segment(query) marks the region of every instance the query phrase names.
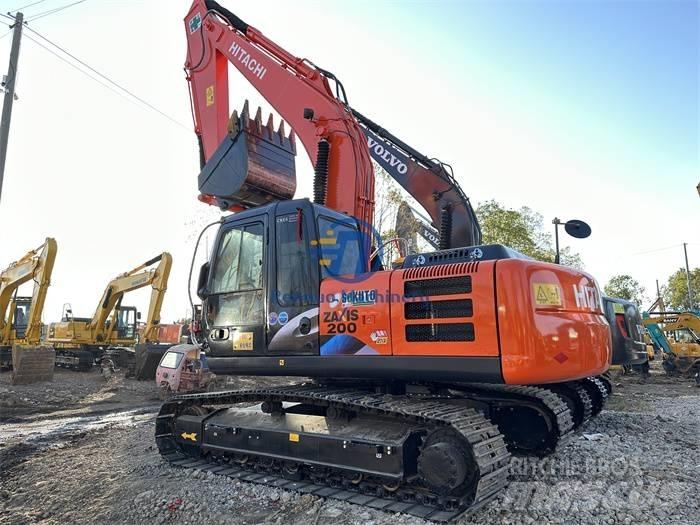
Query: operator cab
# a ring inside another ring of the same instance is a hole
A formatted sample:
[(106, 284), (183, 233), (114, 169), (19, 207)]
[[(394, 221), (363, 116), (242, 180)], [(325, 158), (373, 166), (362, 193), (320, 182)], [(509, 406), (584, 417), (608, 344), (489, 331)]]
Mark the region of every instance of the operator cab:
[(211, 356), (250, 356), (319, 355), (318, 316), (320, 282), (323, 278), (365, 273), (367, 257), (362, 234), (357, 220), (304, 199), (276, 202), (232, 215), (224, 222), (217, 235), (212, 260), (201, 268), (197, 293), (203, 301), (203, 325)]
[(137, 327), (137, 321), (140, 315), (136, 308), (131, 306), (122, 307), (121, 305), (118, 309), (116, 329), (117, 338), (122, 339), (131, 339), (135, 338)]
[(24, 338), (28, 325), (29, 315), (32, 299), (31, 297), (15, 297), (13, 301), (14, 305), (14, 312), (12, 322), (12, 326), (15, 332), (15, 337), (19, 339)]

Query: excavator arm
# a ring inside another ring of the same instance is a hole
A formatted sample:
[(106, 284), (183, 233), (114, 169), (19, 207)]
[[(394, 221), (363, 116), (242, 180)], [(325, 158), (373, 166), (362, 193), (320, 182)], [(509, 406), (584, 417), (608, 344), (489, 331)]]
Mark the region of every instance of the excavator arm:
[(352, 109), (353, 114), (359, 122), (366, 137), (371, 157), (419, 203), (430, 214), (433, 228), (439, 230), (439, 241), (437, 245), (423, 235), (436, 249), (447, 249), (481, 244), (482, 236), (477, 217), (468, 198), (455, 178), (450, 165), (443, 163), (437, 159), (427, 157), (357, 111)]
[[(241, 128), (238, 115), (229, 116), (227, 63), (231, 63), (260, 93), (292, 128), (303, 144), (317, 173), (314, 185), (315, 202), (360, 219), (362, 224), (371, 226), (374, 206), (374, 179), (372, 166), (363, 133), (347, 106), (334, 96), (328, 80), (331, 75), (308, 61), (290, 54), (258, 31), (212, 0), (195, 0), (185, 20), (188, 42), (186, 67), (192, 101), (196, 133), (200, 142), (203, 170), (200, 176), (201, 201), (235, 211), (262, 203), (260, 199), (239, 198), (236, 191), (215, 193), (223, 187), (221, 181), (234, 176), (231, 169), (236, 160), (234, 143)], [(268, 152), (261, 176), (261, 192), (279, 198), (291, 198), (296, 183), (289, 184), (282, 195), (277, 191), (283, 180), (269, 180), (269, 165), (283, 153), (282, 149), (293, 150), (293, 135), (286, 141), (281, 123), (275, 142), (279, 147)], [(265, 131), (259, 111), (253, 126), (272, 143), (272, 122), (270, 118)], [(256, 173), (246, 173), (235, 186), (249, 188)]]
[[(149, 341), (156, 339), (163, 298), (167, 289), (167, 284), (173, 259), (169, 253), (164, 252), (159, 255), (126, 273), (119, 275), (108, 284), (91, 320), (90, 327), (94, 332), (96, 341), (107, 341), (116, 321), (115, 309), (121, 302), (123, 296), (127, 293), (150, 285), (152, 289), (151, 296), (144, 334), (144, 340)], [(155, 268), (147, 269), (156, 263), (160, 264)]]
[(27, 328), (24, 339), (30, 342), (38, 343), (41, 330), (41, 318), (47, 290), (49, 286), (57, 250), (57, 242), (52, 238), (48, 238), (40, 247), (30, 251), (17, 261), (13, 262), (7, 269), (0, 273), (0, 345), (9, 340), (12, 326), (12, 319), (7, 314), (12, 298), (19, 286), (33, 279), (34, 285), (31, 304), (28, 315)]
[(188, 42), (187, 71), (202, 166), (199, 181), (202, 201), (235, 211), (264, 203), (272, 198), (291, 198), (297, 185), (289, 165), (289, 154), (295, 154), (294, 135), (285, 138), (283, 125), (275, 132), (270, 118), (265, 126), (259, 109), (252, 124), (246, 104), (241, 116), (236, 111), (229, 117), (227, 64), (231, 62), (290, 125), (303, 144), (315, 168), (314, 201), (357, 218), (369, 231), (373, 221), (374, 183), (371, 157), (429, 212), (434, 228), (440, 231), (439, 249), (481, 244), (481, 231), (472, 206), (453, 175), (450, 166), (422, 154), (371, 120), (349, 106), (343, 85), (333, 74), (291, 54), (213, 0), (195, 0), (185, 20)]

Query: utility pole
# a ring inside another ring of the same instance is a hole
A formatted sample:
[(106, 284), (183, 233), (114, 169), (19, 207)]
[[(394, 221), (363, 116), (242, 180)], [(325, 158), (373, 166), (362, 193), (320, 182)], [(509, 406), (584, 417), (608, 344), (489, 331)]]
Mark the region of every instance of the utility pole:
[(693, 309), (693, 301), (691, 288), (690, 275), (688, 260), (687, 249), (687, 243), (683, 243), (685, 259), (685, 263), (687, 280), (687, 289), (689, 305), (689, 309)]
[(2, 195), (2, 189), (7, 151), (12, 107), (15, 95), (15, 84), (17, 76), (17, 70), (23, 23), (23, 13), (17, 12), (15, 16), (15, 20), (12, 44), (7, 74), (4, 84), (5, 93), (2, 114), (0, 122), (0, 200)]

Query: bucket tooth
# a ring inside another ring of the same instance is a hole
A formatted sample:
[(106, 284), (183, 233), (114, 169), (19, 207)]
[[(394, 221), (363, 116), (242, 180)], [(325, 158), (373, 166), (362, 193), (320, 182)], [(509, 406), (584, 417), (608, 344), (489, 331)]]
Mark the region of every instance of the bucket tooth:
[(238, 111), (234, 109), (232, 113), (228, 123), (227, 128), (229, 134), (234, 135), (239, 131), (239, 116)]
[(243, 125), (243, 127), (247, 127), (247, 123), (250, 119), (249, 110), (249, 102), (246, 98), (240, 117)]
[(258, 107), (255, 117), (255, 124), (259, 135), (262, 135), (262, 111), (261, 107)]
[(274, 119), (272, 113), (270, 113), (266, 124), (267, 134), (268, 138), (271, 140), (274, 133)]
[(294, 130), (290, 130), (289, 141), (290, 146), (290, 150), (295, 156), (296, 154), (296, 142)]
[(285, 141), (285, 131), (284, 122), (283, 119), (280, 123), (278, 131), (279, 140), (282, 145), (284, 145)]

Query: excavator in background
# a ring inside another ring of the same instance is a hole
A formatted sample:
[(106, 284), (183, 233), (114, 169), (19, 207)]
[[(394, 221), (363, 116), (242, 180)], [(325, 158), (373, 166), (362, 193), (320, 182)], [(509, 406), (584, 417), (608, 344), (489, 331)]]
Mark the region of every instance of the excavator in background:
[(395, 231), (397, 237), (408, 240), (407, 247), (408, 253), (418, 253), (419, 249), (417, 239), (418, 235), (434, 250), (438, 250), (440, 245), (440, 233), (421, 213), (413, 208), (406, 201), (402, 201), (397, 210)]
[(614, 298), (603, 296), (603, 302), (604, 310), (611, 330), (612, 340), (612, 353), (611, 368), (620, 368), (623, 373), (634, 371), (644, 377), (649, 376), (649, 358), (644, 338), (645, 332), (638, 307), (633, 302), (618, 298)]
[(643, 322), (654, 348), (663, 355), (662, 365), (667, 375), (694, 378), (697, 384), (700, 385), (700, 312), (694, 311), (681, 312), (675, 311), (659, 311), (654, 313), (645, 312), (643, 316)]
[[(47, 238), (42, 245), (26, 254), (0, 273), (0, 368), (12, 368), (12, 380), (13, 384), (30, 383), (52, 379), (54, 367), (54, 352), (50, 347), (42, 346), (40, 341), (42, 328), (41, 318), (57, 251), (57, 244), (54, 238)], [(34, 282), (32, 297), (23, 297), (16, 295), (19, 287), (30, 280)]]
[[(188, 45), (186, 66), (201, 157), (200, 200), (235, 213), (209, 226), (220, 225), (211, 258), (201, 267), (196, 291), (203, 303), (201, 326), (192, 335), (213, 373), (305, 377), (313, 381), (278, 387), (176, 396), (162, 406), (156, 422), (156, 442), (161, 455), (174, 465), (195, 466), (233, 477), (443, 521), (490, 501), (506, 487), (510, 453), (547, 455), (576, 428), (602, 409), (611, 386), (604, 374), (610, 361), (611, 338), (598, 287), (592, 276), (571, 268), (531, 260), (502, 245), (481, 245), (481, 234), (472, 207), (446, 164), (423, 155), (351, 107), (338, 77), (307, 60), (297, 58), (213, 0), (195, 0), (184, 21)], [(399, 269), (384, 270), (378, 262), (381, 242), (373, 232), (374, 182), (373, 157), (425, 208), (440, 234), (440, 251), (408, 255)], [(240, 71), (290, 126), (293, 134), (247, 111), (228, 113), (228, 63)], [(296, 136), (301, 140), (314, 166), (314, 201), (294, 199)]]
[[(160, 345), (158, 339), (160, 314), (173, 259), (169, 253), (165, 252), (127, 272), (119, 275), (108, 283), (94, 313), (91, 318), (75, 318), (71, 308), (64, 306), (62, 321), (49, 324), (46, 342), (56, 349), (56, 362), (58, 366), (84, 371), (88, 370), (96, 363), (109, 358), (113, 363), (135, 367), (134, 375), (139, 379), (153, 379), (159, 360), (170, 345)], [(140, 342), (138, 337), (137, 322), (140, 316), (135, 307), (122, 306), (124, 294), (150, 285), (152, 289), (148, 312)], [(149, 268), (157, 263), (157, 267)]]

